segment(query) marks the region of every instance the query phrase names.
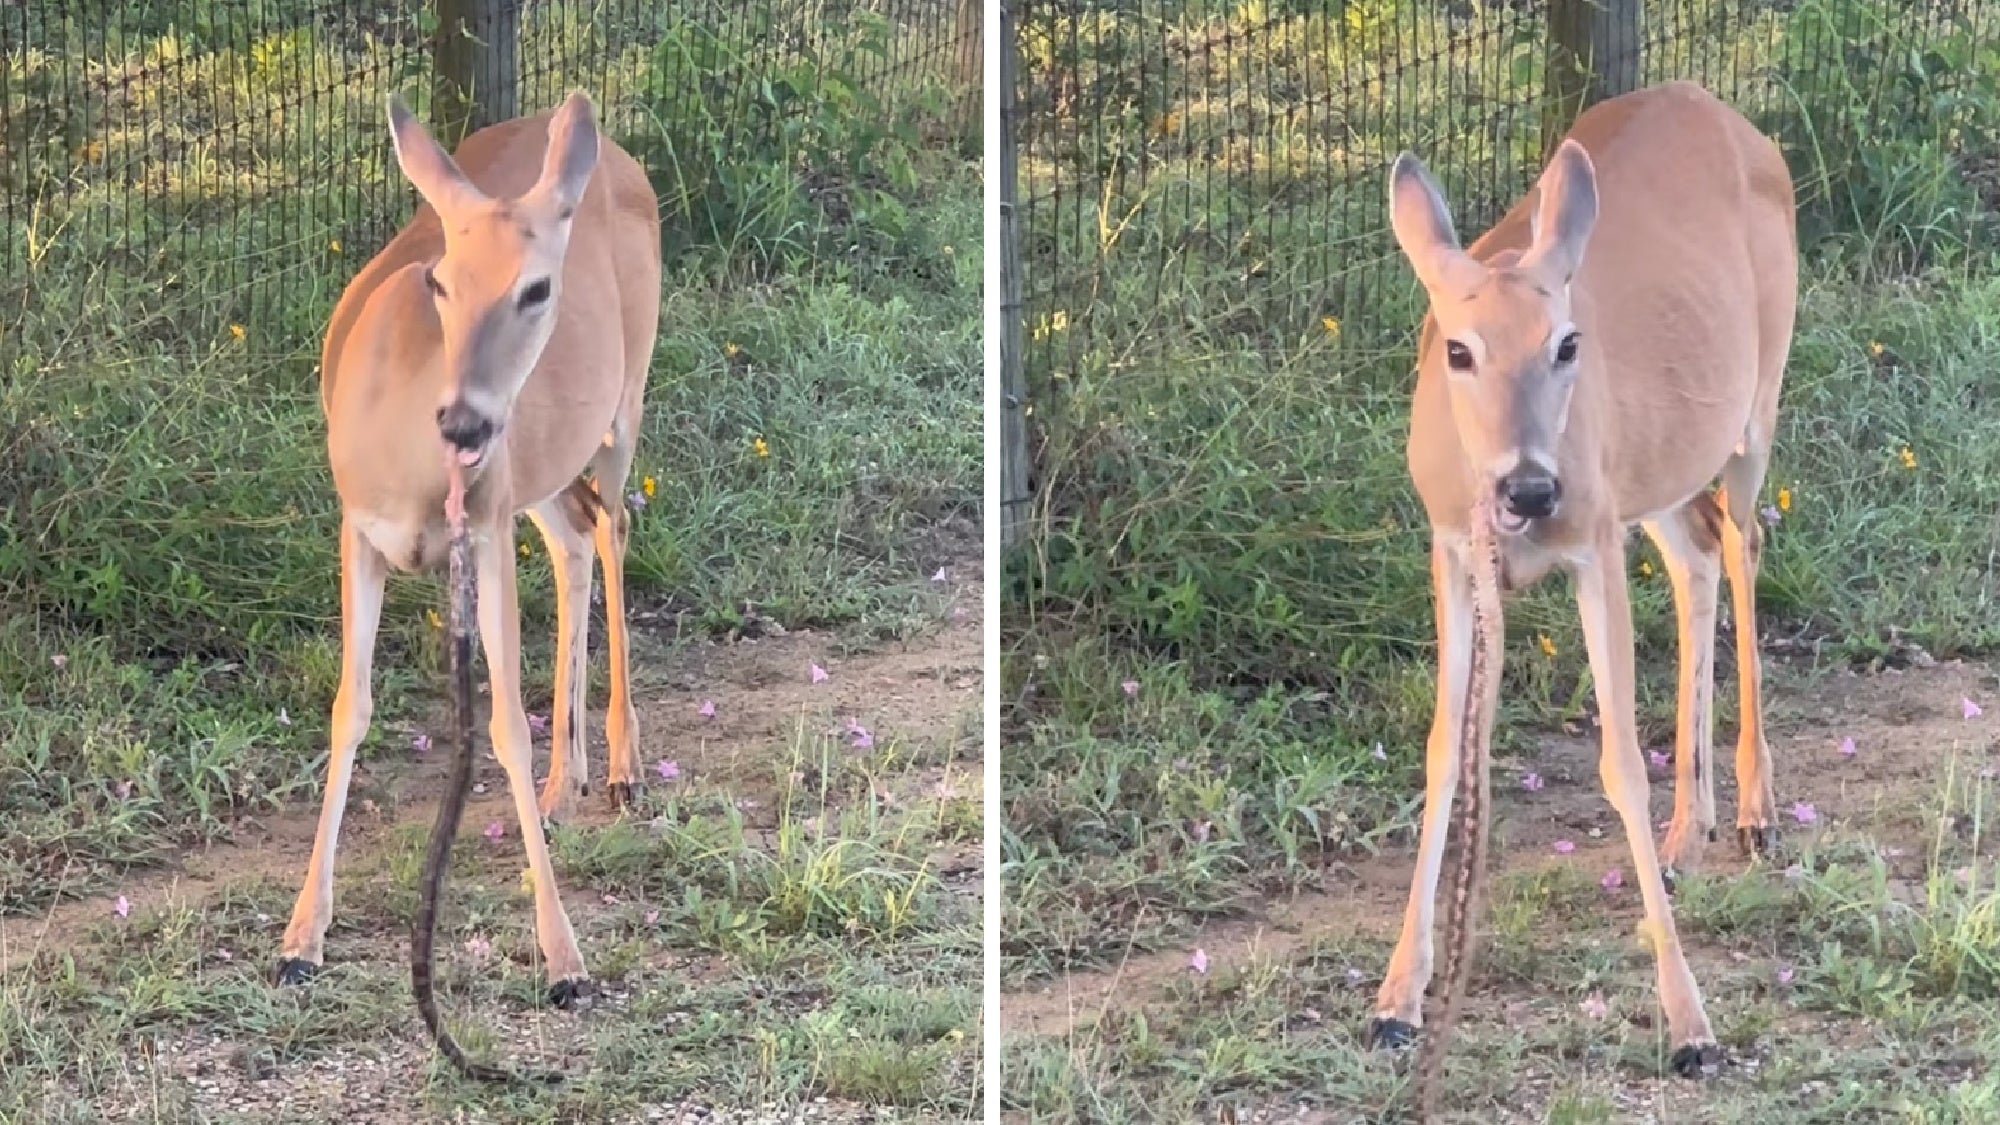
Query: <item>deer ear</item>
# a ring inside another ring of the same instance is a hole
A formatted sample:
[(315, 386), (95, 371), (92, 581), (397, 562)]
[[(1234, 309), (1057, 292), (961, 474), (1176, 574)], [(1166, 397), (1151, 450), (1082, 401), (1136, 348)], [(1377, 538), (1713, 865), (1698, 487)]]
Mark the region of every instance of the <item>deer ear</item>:
[(388, 97), (388, 116), (392, 141), (399, 166), (420, 195), (443, 217), (486, 201), (486, 196), (470, 181), (395, 93)]
[(1462, 249), (1444, 198), (1421, 161), (1410, 152), (1401, 153), (1390, 173), (1389, 204), (1392, 229), (1400, 247), (1420, 281), (1428, 291), (1460, 291), (1475, 284), (1484, 269)]
[(549, 199), (563, 212), (572, 212), (581, 202), (599, 158), (599, 134), (594, 118), (594, 110), (588, 95), (573, 91), (550, 121), (544, 167), (534, 192)]
[(1584, 253), (1598, 217), (1598, 203), (1594, 167), (1586, 150), (1574, 139), (1564, 141), (1537, 183), (1539, 198), (1532, 225), (1532, 245), (1523, 257), (1522, 269), (1543, 274), (1562, 285), (1568, 285), (1582, 264)]

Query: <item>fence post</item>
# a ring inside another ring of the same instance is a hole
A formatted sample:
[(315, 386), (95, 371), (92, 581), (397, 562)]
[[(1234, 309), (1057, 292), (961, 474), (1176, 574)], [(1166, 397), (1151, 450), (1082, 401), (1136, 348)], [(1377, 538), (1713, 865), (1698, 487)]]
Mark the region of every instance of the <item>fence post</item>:
[(464, 136), (482, 127), (518, 116), (519, 37), (521, 0), (435, 0), (438, 25), (434, 56), (433, 128), (448, 150), (454, 148)]
[(1021, 282), (1016, 211), (1018, 187), (1016, 100), (1016, 37), (1013, 0), (1000, 0), (998, 33), (999, 201), (998, 226), (1000, 261), (999, 353), (1000, 365), (999, 411), (1001, 454), (1000, 481), (1000, 539), (1003, 552), (1016, 544), (1030, 498), (1026, 410), (1028, 399), (1024, 367)]
[(969, 108), (967, 115), (976, 121), (983, 110), (984, 63), (983, 40), (983, 5), (981, 0), (961, 0), (958, 7), (957, 32), (959, 39), (958, 60), (960, 89), (968, 92), (965, 103)]
[(1544, 155), (1550, 153), (1584, 109), (1595, 103), (1637, 89), (1641, 75), (1641, 25), (1643, 0), (1551, 0), (1548, 11), (1547, 84), (1542, 137)]

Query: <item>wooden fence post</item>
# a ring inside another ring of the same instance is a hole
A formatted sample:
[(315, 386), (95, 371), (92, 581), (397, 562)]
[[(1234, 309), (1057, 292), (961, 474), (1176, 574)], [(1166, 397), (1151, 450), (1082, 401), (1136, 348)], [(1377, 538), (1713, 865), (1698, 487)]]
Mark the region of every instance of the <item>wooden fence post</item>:
[(983, 38), (983, 3), (979, 0), (959, 0), (957, 21), (959, 88), (965, 92), (963, 103), (965, 115), (977, 121), (983, 107), (984, 65)]
[(434, 54), (433, 130), (448, 150), (454, 149), (464, 136), (482, 127), (519, 116), (519, 45), (521, 0), (435, 0), (438, 25)]
[(1578, 115), (1592, 104), (1637, 89), (1641, 78), (1641, 48), (1642, 0), (1551, 0), (1548, 11), (1547, 84), (1542, 137), (1544, 155), (1551, 153)]
[(999, 122), (998, 217), (1000, 263), (999, 352), (1000, 367), (999, 412), (1001, 453), (1000, 480), (1000, 539), (1003, 552), (1015, 544), (1026, 521), (1030, 499), (1026, 409), (1029, 401), (1024, 368), (1023, 315), (1016, 208), (1018, 189), (1016, 101), (1016, 35), (1012, 0), (1000, 0), (998, 35), (999, 68), (997, 97)]

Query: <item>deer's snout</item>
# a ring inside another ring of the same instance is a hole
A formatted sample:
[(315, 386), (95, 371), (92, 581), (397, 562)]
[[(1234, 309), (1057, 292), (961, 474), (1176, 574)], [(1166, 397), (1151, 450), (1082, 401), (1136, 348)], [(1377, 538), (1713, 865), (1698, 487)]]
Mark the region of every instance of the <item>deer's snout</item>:
[(1508, 513), (1523, 520), (1543, 519), (1554, 515), (1561, 498), (1560, 480), (1551, 472), (1530, 463), (1522, 463), (1501, 478), (1496, 486), (1499, 499)]
[(438, 409), (437, 418), (440, 434), (450, 444), (463, 452), (476, 453), (483, 451), (494, 435), (496, 427), (490, 418), (461, 399)]

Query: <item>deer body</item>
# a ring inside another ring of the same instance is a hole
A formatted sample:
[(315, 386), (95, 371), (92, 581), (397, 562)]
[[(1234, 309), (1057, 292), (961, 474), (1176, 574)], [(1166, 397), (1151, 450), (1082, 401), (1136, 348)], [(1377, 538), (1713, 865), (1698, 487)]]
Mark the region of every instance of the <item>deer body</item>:
[[(612, 677), (607, 727), (612, 799), (627, 799), (637, 785), (635, 712), (630, 700), (622, 573), (626, 528), (620, 499), (634, 456), (662, 292), (657, 200), (640, 165), (597, 131), (588, 100), (573, 94), (558, 111), (493, 125), (468, 137), (453, 159), (394, 101), (389, 116), (399, 163), (424, 200), (409, 224), (350, 282), (331, 320), (323, 351), (321, 389), (332, 474), (341, 505), (343, 672), (332, 715), (328, 787), (308, 877), (286, 936), (279, 977), (301, 981), (319, 966), (331, 911), (333, 858), (355, 752), (371, 721), (371, 657), (387, 573), (442, 566), (451, 540), (445, 505), (451, 458), (467, 477), (465, 505), (474, 540), (480, 634), (491, 680), (493, 747), (507, 774), (535, 882), (537, 932), (559, 1000), (574, 994), (587, 976), (557, 891), (542, 825), (583, 788), (585, 674), (593, 547), (604, 563)], [(550, 775), (538, 801), (533, 785), (529, 729), (520, 693), (513, 521), (529, 513), (548, 542), (558, 593), (558, 669)], [(586, 471), (594, 476), (599, 502), (578, 481)]]
[[(1743, 723), (1737, 758), (1739, 839), (1754, 850), (1768, 846), (1776, 821), (1759, 695), (1754, 586), (1761, 540), (1755, 506), (1768, 461), (1796, 305), (1795, 215), (1790, 175), (1776, 147), (1736, 112), (1693, 84), (1675, 82), (1608, 101), (1582, 115), (1534, 189), (1468, 251), (1460, 249), (1442, 198), (1414, 157), (1399, 159), (1390, 190), (1396, 236), (1431, 298), (1422, 333), (1408, 449), (1409, 468), (1433, 529), (1432, 561), (1440, 652), (1438, 704), (1426, 759), (1427, 799), (1415, 879), (1400, 939), (1379, 996), (1370, 1038), (1396, 1046), (1413, 1038), (1432, 969), (1432, 915), (1459, 762), (1471, 643), (1468, 522), (1478, 510), (1497, 522), (1504, 588), (1521, 589), (1558, 567), (1573, 574), (1603, 730), (1601, 781), (1624, 824), (1655, 950), (1676, 1071), (1694, 1074), (1715, 1057), (1715, 1041), (1675, 933), (1665, 882), (1674, 866), (1692, 866), (1715, 824), (1710, 726), (1718, 580), (1726, 569), (1735, 603)], [(1647, 806), (1648, 784), (1636, 731), (1633, 642), (1624, 545), (1632, 524), (1643, 526), (1665, 556), (1679, 623), (1680, 669), (1675, 816), (1663, 847), (1655, 849)]]

